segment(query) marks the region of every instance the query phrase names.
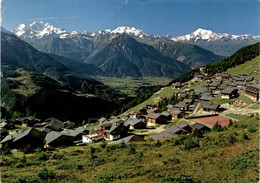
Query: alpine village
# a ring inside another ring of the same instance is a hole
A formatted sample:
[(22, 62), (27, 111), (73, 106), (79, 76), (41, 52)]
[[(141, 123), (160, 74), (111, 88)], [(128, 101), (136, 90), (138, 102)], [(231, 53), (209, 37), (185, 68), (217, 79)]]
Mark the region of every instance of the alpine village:
[[(1, 182), (31, 182), (181, 182), (185, 183), (214, 182), (259, 182), (259, 117), (260, 95), (259, 35), (243, 40), (248, 44), (243, 46), (237, 41), (230, 42), (230, 47), (236, 44), (237, 49), (227, 52), (217, 42), (214, 48), (181, 41), (177, 38), (149, 35), (135, 28), (121, 27), (113, 31), (90, 33), (76, 33), (57, 28), (47, 23), (35, 22), (28, 26), (22, 25), (11, 31), (1, 28), (1, 121), (0, 125), (1, 135)], [(190, 35), (197, 36), (212, 34), (215, 40), (222, 35), (208, 30), (199, 29)], [(229, 34), (226, 39), (234, 36)]]

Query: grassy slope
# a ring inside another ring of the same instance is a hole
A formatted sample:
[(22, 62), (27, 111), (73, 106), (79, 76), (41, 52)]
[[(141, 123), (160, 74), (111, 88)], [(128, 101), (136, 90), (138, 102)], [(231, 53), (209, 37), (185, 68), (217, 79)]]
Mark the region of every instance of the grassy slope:
[(145, 106), (147, 104), (155, 104), (158, 98), (158, 97), (162, 97), (171, 98), (173, 94), (173, 92), (179, 91), (176, 89), (171, 88), (173, 87), (165, 87), (160, 90), (160, 91), (155, 93), (147, 100), (134, 107), (129, 109), (128, 111), (127, 109), (127, 112), (134, 111), (138, 111), (138, 108), (142, 106)]
[[(258, 142), (259, 116), (254, 116), (244, 120), (222, 132), (212, 132), (205, 134), (205, 138), (192, 138), (199, 146), (186, 151), (184, 146), (191, 147), (193, 143), (185, 141), (180, 145), (174, 145), (175, 140), (170, 139), (161, 141), (161, 145), (154, 142), (128, 144), (127, 147), (119, 148), (119, 146), (109, 145), (104, 149), (98, 144), (92, 145), (95, 149), (94, 155), (94, 159), (91, 158), (89, 146), (69, 147), (64, 149), (60, 148), (53, 151), (48, 151), (43, 154), (36, 153), (24, 155), (20, 152), (14, 152), (14, 156), (4, 156), (1, 160), (1, 174), (3, 182), (13, 182), (19, 178), (34, 182), (41, 182), (37, 173), (45, 167), (49, 170), (53, 170), (55, 174), (55, 180), (50, 180), (53, 182), (153, 182), (172, 182), (176, 181), (181, 174), (185, 174), (187, 179), (182, 182), (188, 182), (189, 177), (195, 182), (257, 182), (258, 174)], [(249, 140), (242, 140), (240, 135), (244, 132), (249, 136)], [(134, 149), (137, 153), (132, 153)]]
[(240, 65), (233, 68), (229, 68), (226, 72), (232, 74), (237, 74), (250, 73), (254, 72), (257, 68), (260, 68), (260, 56), (259, 56), (255, 57), (255, 58), (251, 60), (246, 62), (246, 63)]

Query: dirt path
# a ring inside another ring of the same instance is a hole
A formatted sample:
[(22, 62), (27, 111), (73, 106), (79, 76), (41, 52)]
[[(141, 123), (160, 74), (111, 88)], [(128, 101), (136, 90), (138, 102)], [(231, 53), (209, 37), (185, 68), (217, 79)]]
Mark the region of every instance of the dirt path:
[(138, 135), (145, 135), (153, 133), (159, 133), (165, 130), (165, 128), (164, 130), (165, 125), (162, 125), (157, 128), (153, 129), (148, 129), (148, 131), (139, 133), (135, 133)]
[(247, 115), (251, 113), (260, 113), (260, 110), (258, 109), (251, 109), (247, 107), (243, 108), (235, 107), (236, 106), (231, 106), (229, 107), (224, 107), (228, 110), (223, 111), (222, 115), (223, 114), (230, 114), (230, 113), (243, 115)]

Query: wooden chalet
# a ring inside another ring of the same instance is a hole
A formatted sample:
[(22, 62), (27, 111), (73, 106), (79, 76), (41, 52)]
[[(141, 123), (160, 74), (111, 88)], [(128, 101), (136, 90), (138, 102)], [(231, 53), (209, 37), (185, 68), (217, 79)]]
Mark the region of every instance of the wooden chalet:
[(149, 113), (161, 113), (162, 112), (161, 109), (160, 109), (156, 107), (154, 108), (153, 108), (146, 112)]
[(221, 79), (224, 80), (228, 80), (230, 77), (230, 75), (225, 73), (221, 75)]
[(172, 119), (172, 118), (171, 114), (169, 112), (165, 111), (160, 114), (166, 119), (164, 120), (168, 121)]
[(253, 81), (254, 79), (254, 77), (249, 76), (247, 77), (246, 77), (245, 81), (248, 83)]
[(253, 84), (251, 85), (246, 87), (245, 94), (245, 95), (249, 97), (255, 102), (260, 102), (259, 96), (260, 90), (260, 84)]
[(217, 112), (218, 110), (219, 112), (219, 105), (217, 104), (211, 103), (213, 102), (203, 101), (205, 102), (201, 102), (201, 106), (202, 106), (204, 112), (213, 114)]
[(146, 115), (147, 113), (147, 108), (143, 106), (138, 109), (139, 113), (141, 113), (141, 115)]
[(183, 102), (178, 102), (175, 106), (174, 104), (174, 108), (177, 108), (181, 110), (182, 111), (186, 111), (188, 108), (188, 104), (186, 104), (186, 103), (182, 101)]
[(159, 113), (148, 113), (148, 115), (146, 117), (146, 121), (148, 126), (155, 126), (159, 124), (165, 123), (166, 121), (164, 116)]
[(173, 89), (180, 89), (181, 87), (181, 83), (179, 82), (175, 82), (177, 83), (174, 83), (171, 85)]
[(105, 139), (103, 137), (98, 135), (99, 134), (89, 134), (87, 135), (82, 135), (82, 142), (85, 143), (96, 143), (101, 141)]
[(146, 128), (146, 123), (144, 119), (130, 118), (125, 122), (125, 125), (129, 126), (130, 129), (142, 129)]
[(170, 104), (168, 106), (167, 104), (167, 109), (168, 113), (173, 107), (174, 109), (174, 106)]
[(184, 116), (184, 111), (180, 111), (182, 110), (175, 108), (171, 110), (170, 113), (172, 117), (172, 119), (176, 119), (181, 118)]
[(138, 142), (146, 142), (146, 140), (142, 137), (144, 136), (137, 135), (136, 134), (128, 136), (116, 141), (115, 144), (119, 144), (123, 142), (125, 143)]
[(44, 140), (44, 148), (57, 147), (64, 146), (68, 146), (73, 145), (73, 141), (75, 140), (73, 136), (67, 135), (63, 133), (56, 131), (52, 131), (50, 132), (46, 135), (46, 136)]
[[(37, 149), (35, 148), (42, 147), (43, 145), (44, 134), (36, 129), (32, 128), (31, 128), (25, 131), (18, 132), (13, 135), (7, 136), (9, 139), (10, 144), (11, 142), (11, 147), (15, 149), (24, 150), (27, 145), (30, 144), (31, 147)], [(4, 138), (3, 141), (5, 140)]]
[(206, 101), (210, 101), (215, 98), (210, 94), (202, 94), (200, 98), (199, 99), (200, 102)]
[(228, 99), (237, 97), (238, 93), (238, 90), (233, 88), (227, 88), (221, 91), (221, 98), (223, 98)]
[(195, 124), (189, 125), (194, 129), (196, 129), (202, 132), (208, 131), (211, 129), (206, 126), (202, 124), (198, 123), (193, 123)]
[(186, 132), (191, 133), (192, 131), (192, 127), (189, 125), (185, 123), (180, 123), (182, 124), (177, 125), (177, 127), (185, 131)]
[(111, 127), (110, 128), (110, 129), (104, 131), (103, 136), (106, 140), (116, 140), (118, 139), (126, 136), (129, 129), (130, 128), (121, 123), (113, 123)]

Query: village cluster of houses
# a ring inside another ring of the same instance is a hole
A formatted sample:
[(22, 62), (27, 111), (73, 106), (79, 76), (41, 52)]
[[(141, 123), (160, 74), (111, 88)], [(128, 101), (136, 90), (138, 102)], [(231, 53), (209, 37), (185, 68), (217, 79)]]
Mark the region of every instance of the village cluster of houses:
[[(172, 120), (184, 117), (184, 115), (188, 115), (194, 113), (199, 106), (203, 109), (203, 113), (208, 114), (215, 114), (220, 111), (220, 106), (211, 102), (211, 100), (219, 96), (222, 98), (227, 99), (238, 97), (239, 93), (243, 93), (255, 102), (260, 102), (259, 96), (260, 90), (260, 82), (253, 82), (254, 78), (247, 75), (248, 74), (236, 75), (232, 75), (225, 73), (217, 73), (215, 77), (208, 77), (202, 72), (196, 74), (191, 82), (195, 83), (202, 82), (205, 84), (201, 87), (190, 88), (187, 84), (177, 82), (172, 84), (172, 88), (179, 89), (184, 88), (178, 92), (179, 102), (174, 105), (169, 104), (166, 112), (156, 107), (148, 104), (139, 108), (137, 111), (126, 112), (119, 116), (112, 116), (108, 119), (103, 117), (98, 120), (99, 126), (93, 130), (88, 130), (82, 127), (74, 129), (75, 124), (70, 121), (63, 122), (54, 118), (47, 119), (42, 122), (41, 120), (33, 117), (29, 117), (7, 120), (1, 120), (0, 127), (1, 132), (2, 146), (7, 144), (11, 148), (16, 148), (22, 150), (29, 144), (34, 148), (41, 147), (47, 148), (52, 147), (66, 146), (81, 142), (86, 143), (93, 143), (105, 140), (116, 141), (116, 143), (122, 142), (139, 141), (144, 141), (143, 137), (136, 135), (129, 135), (129, 130), (136, 129), (144, 129), (148, 126), (156, 126), (160, 124), (164, 124)], [(158, 139), (175, 136), (182, 133), (190, 133), (195, 128), (199, 130), (208, 130), (207, 126), (197, 123), (193, 125), (181, 124), (177, 126), (173, 126), (166, 130), (153, 136), (154, 139)], [(16, 132), (9, 134), (8, 131), (14, 129), (16, 124), (31, 127), (30, 129), (24, 131)]]

